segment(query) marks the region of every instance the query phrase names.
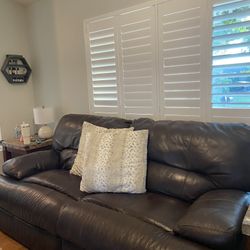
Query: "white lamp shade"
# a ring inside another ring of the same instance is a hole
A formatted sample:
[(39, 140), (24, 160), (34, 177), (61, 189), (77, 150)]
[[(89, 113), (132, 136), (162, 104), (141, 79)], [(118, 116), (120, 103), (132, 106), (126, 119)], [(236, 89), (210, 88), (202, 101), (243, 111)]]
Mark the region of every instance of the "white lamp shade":
[(54, 112), (53, 108), (52, 108), (37, 107), (33, 109), (34, 119), (35, 124), (40, 125), (49, 124), (54, 122)]

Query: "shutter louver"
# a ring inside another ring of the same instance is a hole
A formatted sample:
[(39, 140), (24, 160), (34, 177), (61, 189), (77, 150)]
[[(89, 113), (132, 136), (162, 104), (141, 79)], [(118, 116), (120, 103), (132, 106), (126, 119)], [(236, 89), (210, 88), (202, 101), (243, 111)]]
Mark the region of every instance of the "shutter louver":
[(88, 39), (87, 43), (88, 43), (89, 60), (88, 65), (91, 79), (90, 80), (90, 107), (93, 113), (115, 114), (119, 114), (118, 96), (117, 73), (117, 58), (115, 44), (115, 36), (114, 17), (109, 17), (96, 20), (88, 23), (87, 27)]
[(201, 4), (201, 0), (186, 0), (178, 2), (175, 0), (174, 0), (158, 5), (159, 48), (160, 68), (161, 100), (161, 111), (163, 118), (177, 120), (181, 119), (186, 120), (202, 120), (201, 97), (201, 28), (202, 30)]
[(121, 67), (120, 79), (121, 83), (121, 98), (123, 105), (122, 110), (123, 116), (132, 118), (136, 116), (151, 117), (156, 115), (157, 111), (157, 97), (156, 63), (155, 40), (156, 33), (155, 32), (155, 9), (152, 5), (148, 7), (120, 14), (119, 17), (120, 45)]

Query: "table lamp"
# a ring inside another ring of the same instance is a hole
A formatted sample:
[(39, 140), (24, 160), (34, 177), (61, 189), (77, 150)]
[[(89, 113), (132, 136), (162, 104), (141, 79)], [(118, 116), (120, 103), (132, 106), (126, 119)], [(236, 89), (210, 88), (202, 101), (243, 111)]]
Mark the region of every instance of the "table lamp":
[(44, 139), (48, 139), (52, 137), (53, 136), (53, 132), (52, 128), (47, 125), (54, 122), (54, 112), (53, 108), (47, 107), (48, 108), (42, 107), (37, 107), (33, 109), (34, 119), (34, 123), (37, 125), (42, 125), (39, 130), (38, 133), (39, 138)]

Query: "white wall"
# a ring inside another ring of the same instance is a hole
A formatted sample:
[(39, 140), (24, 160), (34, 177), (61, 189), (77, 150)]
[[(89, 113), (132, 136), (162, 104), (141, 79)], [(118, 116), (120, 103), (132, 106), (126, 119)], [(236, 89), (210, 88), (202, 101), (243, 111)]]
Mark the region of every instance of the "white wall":
[(58, 115), (69, 113), (88, 113), (88, 107), (87, 83), (84, 47), (83, 26), (83, 20), (116, 10), (126, 8), (139, 3), (145, 2), (145, 0), (53, 0), (41, 0), (28, 7), (29, 15), (30, 30), (32, 45), (32, 53), (33, 57), (32, 64), (34, 69), (35, 95), (36, 105), (51, 105), (58, 106)]
[[(33, 86), (31, 78), (27, 84), (17, 85), (13, 85), (9, 84), (0, 72), (0, 126), (2, 130), (2, 135), (4, 139), (14, 137), (14, 127), (24, 121), (32, 123), (33, 119), (32, 109), (34, 104), (33, 95)], [(0, 38), (0, 66), (4, 62), (6, 54), (19, 54), (24, 56), (30, 64), (30, 58), (27, 24), (26, 11), (24, 7), (10, 0), (0, 0), (0, 29), (1, 33)]]

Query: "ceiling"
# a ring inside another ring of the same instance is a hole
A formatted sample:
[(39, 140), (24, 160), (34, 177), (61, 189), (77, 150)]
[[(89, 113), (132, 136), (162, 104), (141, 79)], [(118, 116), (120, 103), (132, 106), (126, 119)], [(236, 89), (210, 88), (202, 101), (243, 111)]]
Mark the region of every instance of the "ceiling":
[(14, 1), (24, 5), (28, 5), (38, 0), (14, 0)]

